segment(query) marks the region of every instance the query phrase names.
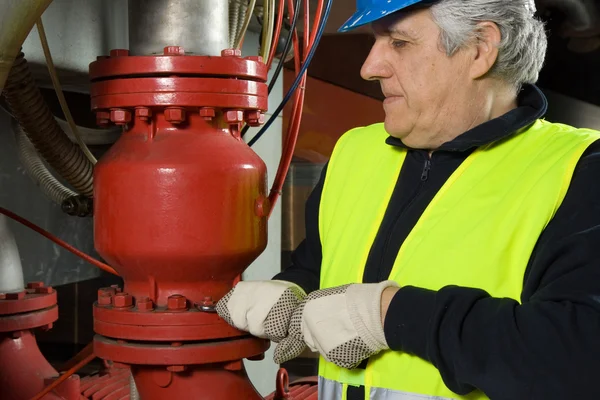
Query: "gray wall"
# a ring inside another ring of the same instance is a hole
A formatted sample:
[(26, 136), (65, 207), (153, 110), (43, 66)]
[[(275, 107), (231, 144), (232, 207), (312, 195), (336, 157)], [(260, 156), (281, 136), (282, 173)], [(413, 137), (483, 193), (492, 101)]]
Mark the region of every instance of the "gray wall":
[[(69, 216), (63, 213), (59, 207), (46, 198), (32, 181), (19, 162), (14, 137), (10, 127), (10, 117), (4, 111), (0, 111), (0, 206), (10, 210), (26, 218), (86, 253), (99, 257), (93, 250), (92, 218), (83, 219)], [(59, 285), (93, 278), (101, 275), (99, 270), (35, 232), (17, 223), (11, 221), (11, 225), (17, 241), (23, 266), (25, 282), (34, 281), (42, 281), (49, 285)]]

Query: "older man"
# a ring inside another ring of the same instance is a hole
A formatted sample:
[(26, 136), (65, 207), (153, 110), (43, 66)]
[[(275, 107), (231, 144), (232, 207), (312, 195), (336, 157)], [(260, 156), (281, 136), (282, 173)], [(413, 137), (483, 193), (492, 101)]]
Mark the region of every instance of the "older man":
[(358, 0), (358, 12), (343, 26), (343, 31), (370, 22), (376, 39), (361, 72), (364, 79), (379, 81), (384, 95), (385, 123), (351, 130), (340, 139), (307, 205), (307, 238), (294, 253), (294, 265), (268, 282), (242, 282), (218, 303), (219, 313), (234, 326), (277, 342), (276, 362), (294, 358), (307, 347), (320, 353), (320, 399), (559, 399), (600, 398), (600, 385), (596, 376), (600, 366), (600, 200), (591, 196), (600, 176), (600, 133), (543, 121), (547, 99), (534, 85), (543, 63), (547, 43), (543, 24), (534, 17), (533, 0)]

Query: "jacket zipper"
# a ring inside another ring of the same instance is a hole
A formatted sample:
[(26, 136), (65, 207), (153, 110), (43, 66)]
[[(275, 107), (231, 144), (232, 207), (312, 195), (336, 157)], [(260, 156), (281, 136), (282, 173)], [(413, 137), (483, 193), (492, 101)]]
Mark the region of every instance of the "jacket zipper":
[(394, 227), (398, 221), (410, 207), (420, 192), (425, 182), (428, 180), (430, 171), (432, 166), (430, 155), (426, 154), (424, 163), (421, 175), (421, 181), (414, 193), (412, 197), (405, 207), (397, 214), (390, 226), (390, 228), (386, 234), (386, 239), (383, 247), (381, 256), (380, 261), (379, 279), (388, 279), (388, 276), (382, 277), (382, 269), (381, 267), (385, 258), (386, 252), (389, 245)]

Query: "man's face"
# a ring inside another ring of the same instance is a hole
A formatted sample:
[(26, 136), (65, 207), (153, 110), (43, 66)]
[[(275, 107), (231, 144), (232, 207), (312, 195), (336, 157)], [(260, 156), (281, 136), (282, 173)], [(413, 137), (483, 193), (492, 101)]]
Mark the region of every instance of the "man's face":
[(361, 75), (365, 80), (379, 80), (385, 99), (383, 106), (386, 114), (385, 123), (386, 131), (391, 135), (402, 139), (404, 143), (412, 147), (427, 148), (432, 142), (433, 138), (439, 137), (445, 126), (451, 122), (460, 108), (468, 107), (468, 93), (470, 82), (467, 59), (461, 55), (461, 50), (451, 57), (447, 56), (439, 41), (440, 31), (427, 9), (399, 15), (397, 14), (382, 20), (373, 26), (375, 42), (361, 70)]

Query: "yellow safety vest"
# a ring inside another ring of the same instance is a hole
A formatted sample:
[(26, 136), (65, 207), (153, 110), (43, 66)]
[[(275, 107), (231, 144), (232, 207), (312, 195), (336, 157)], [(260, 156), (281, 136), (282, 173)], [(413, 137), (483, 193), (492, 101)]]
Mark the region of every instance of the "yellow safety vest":
[[(537, 240), (563, 201), (577, 163), (586, 148), (600, 137), (599, 132), (538, 120), (531, 126), (516, 133), (505, 139), (477, 149), (455, 171), (432, 200), (400, 248), (389, 278), (401, 284), (436, 290), (448, 285), (481, 288), (492, 296), (520, 299), (525, 270)], [(323, 253), (320, 282), (321, 288), (361, 282), (368, 255), (385, 213), (406, 155), (406, 150), (385, 144), (387, 136), (382, 123), (348, 131), (337, 143), (328, 166), (319, 210), (319, 227)], [(364, 385), (366, 400), (481, 399), (487, 398), (482, 392), (476, 391), (466, 396), (458, 396), (445, 386), (438, 370), (431, 364), (415, 356), (395, 351), (386, 351), (369, 359), (366, 369), (348, 370), (337, 367), (321, 358), (319, 368), (321, 400), (345, 400), (348, 385)]]

